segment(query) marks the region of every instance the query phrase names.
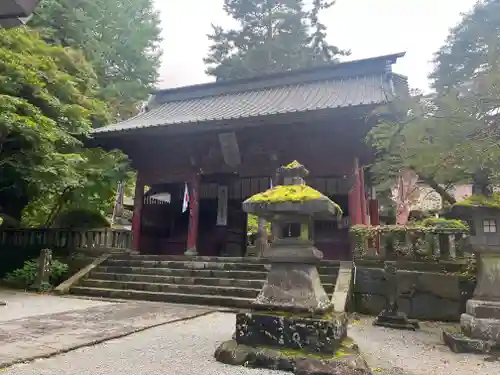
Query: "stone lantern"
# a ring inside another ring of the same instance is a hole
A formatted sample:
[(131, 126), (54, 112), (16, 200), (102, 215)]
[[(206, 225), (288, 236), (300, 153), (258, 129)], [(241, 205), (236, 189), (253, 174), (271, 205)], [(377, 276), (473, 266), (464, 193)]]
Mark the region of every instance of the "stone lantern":
[(465, 201), (454, 205), (451, 212), (454, 217), (468, 221), (470, 228), (470, 234), (468, 250), (476, 254), (477, 268), (477, 283), (472, 298), (466, 302), (466, 311), (460, 318), (461, 332), (443, 331), (443, 338), (446, 344), (455, 352), (467, 352), (486, 353), (500, 348), (500, 234), (498, 226), (500, 222), (500, 201), (493, 194), (489, 196), (474, 196)]
[[(294, 371), (304, 374), (332, 374), (342, 373), (370, 374), (369, 369), (353, 345), (347, 347), (347, 314), (333, 312), (333, 306), (321, 283), (317, 267), (323, 256), (322, 252), (315, 248), (313, 241), (312, 225), (315, 218), (342, 214), (340, 207), (324, 195), (305, 184), (304, 179), (308, 173), (307, 169), (296, 161), (277, 170), (284, 183), (251, 197), (243, 203), (244, 210), (272, 222), (276, 238), (264, 254), (271, 264), (267, 279), (261, 291), (254, 301), (250, 312), (244, 312), (236, 314), (236, 328), (233, 340), (222, 343), (214, 354), (217, 360), (228, 364)], [(343, 368), (347, 372), (337, 372)]]

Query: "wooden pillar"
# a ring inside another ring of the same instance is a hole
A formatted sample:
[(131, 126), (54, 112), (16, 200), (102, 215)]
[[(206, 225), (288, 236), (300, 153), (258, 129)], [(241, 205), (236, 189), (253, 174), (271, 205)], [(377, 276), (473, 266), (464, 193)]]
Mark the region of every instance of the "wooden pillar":
[(370, 220), (370, 224), (374, 226), (376, 226), (380, 225), (379, 203), (377, 199), (370, 199), (369, 204)]
[(361, 223), (365, 225), (369, 225), (368, 224), (367, 203), (366, 198), (365, 186), (364, 171), (363, 167), (359, 167), (359, 176), (360, 182), (359, 180), (360, 192), (360, 199), (361, 219)]
[[(262, 218), (258, 218), (258, 231), (256, 241), (256, 246), (258, 250), (257, 255), (258, 253), (258, 257), (262, 257), (265, 251), (268, 247), (269, 246), (267, 229), (266, 228), (266, 220)], [(273, 178), (270, 178), (270, 188), (274, 185), (276, 181), (274, 181), (273, 183)], [(274, 180), (276, 180), (275, 176)]]
[(348, 206), (350, 221), (350, 225), (356, 225), (363, 224), (362, 217), (361, 189), (360, 184), (360, 176), (358, 163), (356, 158), (354, 165), (353, 172), (353, 186), (352, 186), (348, 196)]
[(140, 243), (141, 227), (142, 208), (144, 203), (144, 190), (145, 186), (138, 171), (137, 173), (135, 190), (134, 201), (134, 209), (132, 221), (132, 250), (139, 250)]
[(199, 198), (200, 176), (198, 173), (195, 173), (188, 184), (189, 192), (189, 221), (187, 239), (187, 249), (184, 255), (194, 256), (198, 255), (197, 249), (198, 231), (199, 207)]

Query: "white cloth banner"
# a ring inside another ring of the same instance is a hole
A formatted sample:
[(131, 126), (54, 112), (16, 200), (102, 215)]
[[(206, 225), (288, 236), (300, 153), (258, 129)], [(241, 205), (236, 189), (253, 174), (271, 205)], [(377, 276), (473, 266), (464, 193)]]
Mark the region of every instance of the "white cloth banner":
[(182, 209), (182, 213), (186, 212), (187, 209), (189, 204), (189, 195), (188, 186), (186, 182), (185, 184), (185, 188), (183, 198)]

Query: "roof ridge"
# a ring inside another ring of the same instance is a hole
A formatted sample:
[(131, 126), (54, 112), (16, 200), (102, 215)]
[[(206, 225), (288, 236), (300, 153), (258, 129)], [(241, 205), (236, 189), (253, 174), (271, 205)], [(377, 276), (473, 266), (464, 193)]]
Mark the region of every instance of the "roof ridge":
[[(211, 82), (171, 88), (154, 90), (153, 93), (160, 96), (166, 96), (182, 92), (216, 88), (222, 88), (260, 82), (267, 83), (267, 87), (262, 88), (269, 88), (270, 81), (275, 80), (281, 80), (281, 83), (275, 83), (276, 86), (282, 86), (287, 84), (282, 81), (285, 78), (294, 78), (296, 82), (300, 76), (304, 77), (302, 82), (308, 82), (307, 76), (312, 75), (318, 75), (317, 80), (326, 80), (325, 75), (328, 76), (330, 72), (333, 79), (335, 75), (345, 78), (347, 74), (341, 74), (337, 71), (344, 69), (352, 69), (364, 64), (370, 64), (381, 61), (386, 61), (389, 65), (393, 65), (400, 58), (405, 56), (406, 52), (397, 53), (367, 58), (359, 59), (310, 67), (266, 74), (233, 80)], [(364, 75), (359, 72), (353, 72), (352, 76), (357, 76)]]

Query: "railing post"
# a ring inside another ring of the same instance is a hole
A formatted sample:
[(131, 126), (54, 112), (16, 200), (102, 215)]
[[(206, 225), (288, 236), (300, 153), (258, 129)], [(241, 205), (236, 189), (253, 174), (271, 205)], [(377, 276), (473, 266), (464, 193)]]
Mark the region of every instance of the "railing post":
[(450, 259), (451, 255), (451, 248), (450, 243), (451, 233), (445, 231), (441, 233), (437, 233), (438, 238), (439, 250), (439, 258), (443, 260), (445, 260)]

